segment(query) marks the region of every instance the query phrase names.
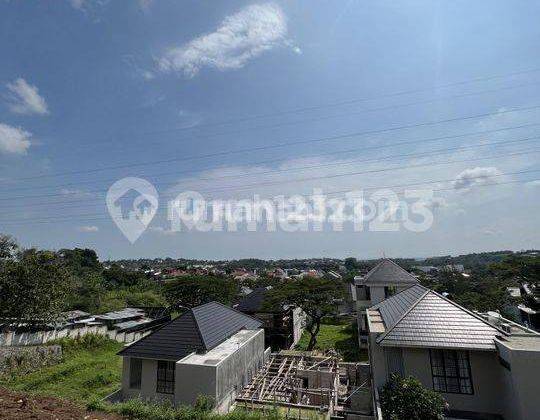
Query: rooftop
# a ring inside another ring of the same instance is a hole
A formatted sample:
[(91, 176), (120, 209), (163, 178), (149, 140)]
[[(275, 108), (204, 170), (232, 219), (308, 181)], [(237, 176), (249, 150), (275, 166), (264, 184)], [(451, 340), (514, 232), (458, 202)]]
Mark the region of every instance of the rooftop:
[(540, 352), (540, 335), (520, 335), (522, 336), (517, 336), (497, 337), (496, 343), (501, 343), (505, 346), (510, 348), (514, 350), (531, 351)]
[(211, 302), (191, 309), (185, 312), (177, 318), (169, 322), (152, 333), (120, 351), (118, 354), (124, 356), (177, 361), (194, 352), (208, 352), (238, 332), (243, 329), (254, 330), (262, 326), (261, 322), (249, 316), (217, 302)]
[(411, 285), (419, 283), (418, 279), (390, 259), (384, 259), (372, 269), (364, 276), (359, 276), (355, 277), (355, 285)]
[(125, 319), (139, 316), (143, 316), (145, 314), (144, 310), (139, 309), (135, 308), (125, 308), (125, 309), (117, 311), (108, 312), (104, 314), (99, 315), (95, 315), (96, 319), (113, 321)]
[(372, 311), (379, 311), (386, 330), (377, 340), (382, 346), (444, 348), (460, 348), (482, 350), (495, 350), (494, 338), (498, 335), (506, 335), (503, 331), (499, 330), (480, 317), (435, 292), (420, 285), (415, 285), (370, 308), (367, 315), (371, 318)]
[(269, 289), (268, 287), (258, 287), (241, 299), (239, 303), (234, 308), (245, 313), (270, 312), (265, 308), (263, 306), (266, 295)]
[(201, 354), (194, 353), (181, 360), (181, 364), (208, 365), (217, 366), (258, 334), (262, 334), (262, 330), (241, 330), (208, 352)]

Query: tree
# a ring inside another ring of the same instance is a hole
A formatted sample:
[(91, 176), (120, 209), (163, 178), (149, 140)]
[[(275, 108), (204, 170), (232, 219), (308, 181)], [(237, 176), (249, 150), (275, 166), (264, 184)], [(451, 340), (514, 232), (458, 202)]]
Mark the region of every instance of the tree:
[(446, 403), (442, 396), (434, 391), (423, 387), (419, 380), (413, 377), (403, 378), (393, 374), (391, 378), (382, 389), (380, 396), (381, 407), (384, 419), (393, 420), (408, 420), (412, 419), (421, 420), (434, 420), (443, 419), (444, 412), (446, 408)]
[(131, 271), (127, 270), (116, 264), (113, 264), (108, 270), (104, 270), (103, 273), (104, 280), (108, 287), (124, 287), (141, 285), (146, 286), (148, 285), (148, 280), (144, 273), (136, 271)]
[(217, 301), (226, 304), (231, 304), (238, 293), (238, 285), (235, 281), (221, 277), (193, 276), (187, 276), (166, 283), (164, 287), (164, 292), (167, 299), (171, 304), (184, 306), (190, 308), (212, 301)]
[(344, 262), (345, 268), (346, 266), (347, 271), (352, 271), (356, 269), (357, 267), (357, 262), (356, 258), (352, 257), (347, 257), (349, 258), (345, 258)]
[(0, 234), (0, 260), (11, 258), (16, 254), (19, 248), (15, 240), (12, 236)]
[(311, 278), (302, 278), (302, 279), (287, 283), (273, 289), (268, 294), (265, 303), (266, 307), (274, 307), (280, 305), (289, 305), (301, 308), (308, 317), (306, 329), (310, 335), (310, 340), (307, 349), (309, 351), (313, 350), (317, 342), (317, 338), (322, 320), (326, 316), (333, 315), (336, 311), (336, 306), (335, 301), (343, 297), (343, 288), (341, 283), (332, 280)]
[(45, 323), (56, 320), (65, 307), (69, 288), (69, 277), (65, 269), (59, 262), (56, 253), (44, 251), (28, 250), (23, 252), (18, 260), (7, 260), (0, 270), (0, 316), (4, 318), (14, 318), (21, 321), (36, 323)]
[(98, 272), (102, 270), (102, 266), (98, 259), (96, 252), (91, 249), (85, 249), (76, 248), (72, 249), (61, 249), (58, 253), (68, 268), (76, 275), (84, 275), (89, 272)]

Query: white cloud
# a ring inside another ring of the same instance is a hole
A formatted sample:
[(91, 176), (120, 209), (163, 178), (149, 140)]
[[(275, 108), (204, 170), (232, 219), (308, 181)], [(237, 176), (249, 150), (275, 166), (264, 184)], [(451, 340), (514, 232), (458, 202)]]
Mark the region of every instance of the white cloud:
[(278, 5), (270, 3), (247, 6), (236, 13), (225, 18), (215, 32), (200, 36), (179, 47), (170, 48), (159, 61), (159, 66), (161, 70), (166, 72), (177, 71), (188, 77), (193, 77), (204, 67), (211, 67), (222, 71), (242, 68), (248, 61), (277, 46), (288, 46), (298, 53), (300, 49), (296, 47), (286, 38), (287, 30), (286, 16)]
[(96, 22), (100, 21), (100, 16), (106, 6), (109, 4), (110, 0), (68, 0), (69, 4), (76, 10), (83, 13), (91, 18)]
[(526, 183), (526, 186), (531, 187), (540, 187), (540, 180), (532, 180), (534, 181), (530, 181)]
[(99, 230), (98, 226), (90, 225), (88, 226), (81, 226), (77, 229), (81, 232), (87, 233), (91, 233), (98, 232)]
[(0, 153), (6, 153), (25, 154), (30, 146), (31, 145), (30, 138), (32, 134), (29, 132), (21, 128), (10, 126), (6, 124), (0, 123)]
[(34, 114), (45, 115), (49, 113), (48, 107), (44, 98), (40, 96), (37, 87), (28, 83), (22, 78), (18, 78), (14, 82), (5, 84), (10, 93), (8, 97), (10, 110), (15, 113), (20, 114)]
[(484, 185), (497, 183), (497, 178), (493, 178), (502, 174), (497, 168), (493, 167), (476, 167), (467, 169), (458, 174), (454, 182), (454, 189), (459, 190), (469, 190), (473, 187), (477, 185)]

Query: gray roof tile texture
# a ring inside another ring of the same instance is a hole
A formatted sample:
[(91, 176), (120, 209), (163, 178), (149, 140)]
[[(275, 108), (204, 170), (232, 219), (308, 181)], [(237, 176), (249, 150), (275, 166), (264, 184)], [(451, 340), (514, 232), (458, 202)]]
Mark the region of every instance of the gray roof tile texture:
[(250, 313), (263, 312), (263, 305), (268, 289), (265, 287), (260, 287), (253, 290), (253, 291), (243, 298), (235, 308), (241, 312)]
[(119, 352), (118, 354), (124, 356), (177, 361), (195, 351), (207, 352), (242, 329), (256, 329), (262, 326), (261, 322), (249, 316), (216, 302), (211, 302), (191, 309), (152, 333)]
[(357, 281), (357, 284), (397, 284), (419, 284), (418, 279), (391, 260), (389, 259), (384, 259), (372, 269), (361, 279)]
[(424, 295), (428, 292), (424, 287), (416, 285), (409, 288), (395, 295), (372, 307), (372, 309), (378, 309), (381, 314), (387, 330), (392, 327), (405, 313), (415, 303)]
[(373, 309), (378, 309), (385, 324), (386, 330), (377, 340), (382, 346), (415, 347), (444, 348), (457, 348), (487, 350), (495, 350), (494, 339), (496, 335), (502, 335), (500, 331), (472, 313), (423, 286), (416, 285), (374, 306)]

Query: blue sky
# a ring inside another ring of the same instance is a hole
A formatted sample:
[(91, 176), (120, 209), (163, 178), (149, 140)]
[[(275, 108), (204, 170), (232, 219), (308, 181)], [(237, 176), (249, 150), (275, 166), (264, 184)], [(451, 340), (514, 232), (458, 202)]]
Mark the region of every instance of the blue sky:
[[(532, 2), (484, 1), (332, 1), (256, 2), (71, 0), (52, 2), (30, 1), (0, 1), (0, 231), (15, 235), (23, 246), (95, 248), (101, 257), (287, 258), (325, 256), (345, 257), (424, 256), (488, 250), (538, 248), (540, 171), (538, 146), (540, 105), (540, 60), (538, 53), (540, 3)], [(340, 232), (168, 232), (165, 206), (161, 207), (149, 228), (132, 246), (109, 219), (103, 194), (113, 182), (127, 176), (143, 177), (156, 186), (161, 199), (187, 189), (210, 190), (224, 198), (308, 193), (315, 186), (327, 191), (451, 179), (455, 182), (429, 185), (442, 190), (430, 204), (435, 216), (433, 227), (426, 232), (355, 232), (347, 228)], [(471, 146), (467, 150), (374, 162), (378, 158)], [(376, 133), (315, 142), (310, 140), (368, 131)], [(451, 122), (394, 130), (386, 129), (456, 118)], [(237, 153), (232, 151), (305, 141), (301, 143)], [(409, 143), (436, 137), (448, 137), (441, 141)], [(381, 170), (352, 176), (345, 173)], [(489, 113), (482, 118), (458, 118)], [(488, 178), (499, 185), (485, 187)], [(312, 182), (304, 178), (329, 176)], [(450, 138), (475, 131), (480, 134)], [(391, 169), (409, 165), (415, 168)]]

